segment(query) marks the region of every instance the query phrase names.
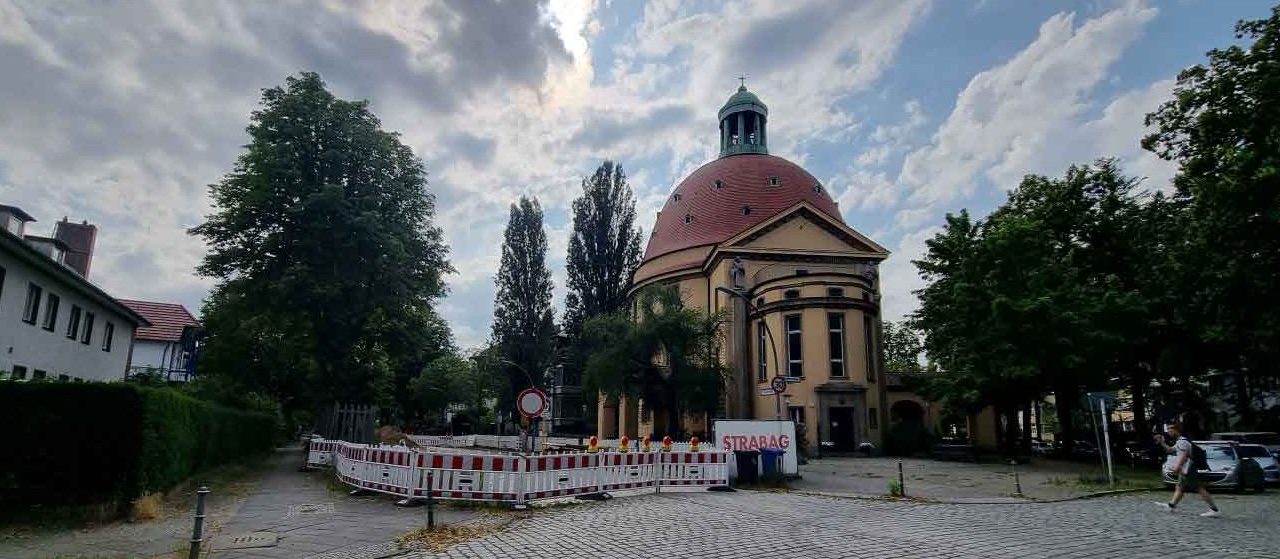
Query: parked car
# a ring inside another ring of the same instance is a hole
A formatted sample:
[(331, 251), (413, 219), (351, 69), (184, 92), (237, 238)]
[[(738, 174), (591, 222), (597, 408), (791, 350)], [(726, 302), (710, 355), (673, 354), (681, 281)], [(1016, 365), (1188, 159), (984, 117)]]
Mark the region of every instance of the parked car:
[(1031, 447), (1030, 449), (1033, 455), (1040, 456), (1046, 456), (1052, 454), (1054, 448), (1052, 444), (1042, 440), (1031, 440)]
[(1257, 444), (1234, 444), (1230, 450), (1234, 452), (1235, 456), (1240, 459), (1251, 459), (1255, 461), (1263, 468), (1264, 479), (1267, 483), (1280, 484), (1280, 460), (1273, 456), (1265, 446)]
[[(1205, 452), (1208, 469), (1197, 469), (1199, 480), (1210, 487), (1260, 491), (1265, 490), (1266, 482), (1264, 467), (1254, 458), (1240, 454), (1259, 454), (1269, 456), (1264, 448), (1259, 445), (1240, 445), (1227, 441), (1193, 441)], [(1176, 453), (1167, 456), (1163, 466), (1162, 482), (1167, 486), (1173, 486), (1176, 482), (1176, 476), (1170, 470), (1177, 458)], [(1237, 447), (1251, 447), (1242, 451)]]
[(1257, 444), (1265, 446), (1273, 457), (1280, 459), (1280, 433), (1272, 432), (1225, 432), (1221, 433), (1214, 433), (1209, 439), (1251, 444)]
[(1153, 469), (1158, 467), (1165, 461), (1165, 454), (1164, 450), (1150, 443), (1129, 443), (1123, 448), (1122, 455), (1133, 468), (1148, 468)]

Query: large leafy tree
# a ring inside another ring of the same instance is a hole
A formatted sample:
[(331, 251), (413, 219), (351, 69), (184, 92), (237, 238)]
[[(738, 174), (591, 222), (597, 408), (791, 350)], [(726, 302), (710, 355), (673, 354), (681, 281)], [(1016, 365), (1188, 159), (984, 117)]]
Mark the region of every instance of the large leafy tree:
[(1194, 256), (1196, 266), (1188, 271), (1190, 283), (1185, 293), (1195, 293), (1185, 303), (1194, 306), (1204, 326), (1200, 335), (1214, 349), (1212, 366), (1244, 372), (1248, 382), (1237, 383), (1236, 405), (1243, 423), (1252, 423), (1255, 418), (1250, 386), (1274, 383), (1280, 363), (1280, 286), (1274, 276), (1280, 265), (1280, 6), (1267, 19), (1241, 22), (1236, 25), (1236, 37), (1251, 39), (1252, 44), (1209, 51), (1207, 64), (1190, 67), (1179, 74), (1172, 99), (1146, 118), (1157, 130), (1143, 139), (1143, 146), (1165, 159), (1179, 161), (1180, 169), (1175, 181), (1178, 197), (1187, 203), (1188, 255)]
[(611, 397), (626, 395), (643, 399), (647, 409), (665, 410), (668, 433), (674, 437), (682, 436), (681, 419), (685, 413), (710, 413), (718, 410), (726, 370), (719, 360), (722, 316), (683, 306), (677, 288), (671, 286), (657, 286), (643, 289), (637, 296), (634, 311), (622, 311), (589, 319), (584, 328), (584, 335), (593, 348), (585, 363), (584, 385), (587, 390), (599, 392)]
[(885, 370), (893, 372), (915, 372), (921, 369), (920, 359), (923, 353), (923, 345), (917, 333), (908, 321), (895, 322), (886, 320), (883, 324), (883, 338), (884, 364)]
[(210, 249), (197, 271), (218, 281), (203, 311), (208, 340), (202, 355), (202, 373), (230, 378), (243, 390), (270, 394), (291, 410), (306, 409), (328, 400), (387, 404), (398, 370), (415, 371), (448, 343), (449, 333), (432, 306), (445, 290), (442, 275), (451, 272), (440, 230), (433, 222), (433, 196), (428, 192), (424, 165), (394, 133), (384, 131), (364, 101), (344, 101), (331, 94), (317, 74), (305, 73), (288, 78), (284, 86), (266, 89), (247, 129), (250, 141), (231, 173), (210, 187), (215, 212), (190, 232), (203, 238)]
[(546, 263), (547, 241), (543, 224), (543, 212), (536, 199), (522, 198), (511, 206), (509, 221), (505, 231), (500, 266), (496, 280), (497, 287), (492, 334), (492, 341), (496, 348), (497, 356), (494, 360), (505, 385), (498, 395), (499, 407), (510, 410), (516, 394), (530, 383), (545, 384), (543, 376), (553, 357), (554, 329), (552, 309), (552, 278)]
[(573, 201), (573, 228), (569, 239), (566, 265), (568, 293), (566, 297), (565, 324), (569, 335), (577, 335), (585, 318), (616, 312), (626, 306), (631, 277), (640, 259), (640, 232), (635, 226), (635, 200), (621, 165), (605, 160), (592, 176), (583, 178), (581, 195)]

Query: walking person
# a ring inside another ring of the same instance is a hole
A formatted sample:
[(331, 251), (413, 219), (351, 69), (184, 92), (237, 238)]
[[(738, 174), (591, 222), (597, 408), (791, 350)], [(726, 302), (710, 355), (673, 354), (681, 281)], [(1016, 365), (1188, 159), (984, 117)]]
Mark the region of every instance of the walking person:
[(1172, 498), (1168, 503), (1155, 503), (1161, 508), (1170, 512), (1174, 511), (1186, 492), (1196, 491), (1211, 509), (1199, 515), (1203, 517), (1215, 517), (1220, 515), (1219, 510), (1207, 489), (1200, 481), (1197, 470), (1207, 467), (1204, 451), (1183, 434), (1182, 424), (1175, 422), (1167, 427), (1167, 435), (1176, 441), (1172, 446), (1168, 445), (1160, 434), (1155, 436), (1156, 443), (1165, 449), (1166, 453), (1176, 454), (1176, 458), (1168, 471), (1176, 476), (1177, 481)]

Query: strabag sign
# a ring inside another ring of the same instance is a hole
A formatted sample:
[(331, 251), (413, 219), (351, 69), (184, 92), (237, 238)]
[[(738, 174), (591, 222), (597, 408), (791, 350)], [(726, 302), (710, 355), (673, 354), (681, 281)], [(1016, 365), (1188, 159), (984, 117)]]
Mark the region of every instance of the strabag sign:
[(715, 420), (713, 428), (715, 441), (719, 449), (728, 451), (741, 450), (758, 450), (764, 448), (778, 448), (784, 451), (782, 468), (785, 475), (798, 475), (798, 456), (795, 441), (795, 424), (789, 420), (780, 421), (772, 420)]

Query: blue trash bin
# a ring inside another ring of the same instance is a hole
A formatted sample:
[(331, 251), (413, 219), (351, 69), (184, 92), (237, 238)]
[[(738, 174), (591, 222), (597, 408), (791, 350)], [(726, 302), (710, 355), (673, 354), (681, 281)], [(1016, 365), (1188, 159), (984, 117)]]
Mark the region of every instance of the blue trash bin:
[(783, 477), (782, 464), (782, 458), (785, 453), (784, 450), (776, 448), (763, 448), (759, 450), (762, 469), (763, 478), (775, 480)]

